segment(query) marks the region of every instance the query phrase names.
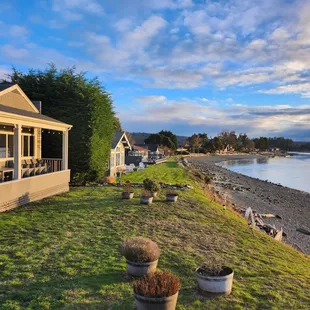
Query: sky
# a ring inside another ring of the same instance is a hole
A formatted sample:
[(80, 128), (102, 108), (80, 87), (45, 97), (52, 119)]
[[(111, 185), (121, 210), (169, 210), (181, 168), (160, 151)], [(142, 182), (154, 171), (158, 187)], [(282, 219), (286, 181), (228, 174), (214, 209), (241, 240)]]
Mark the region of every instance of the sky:
[(310, 0), (237, 0), (233, 1), (179, 0), (0, 0), (0, 79), (10, 72), (13, 65), (23, 72), (33, 68), (44, 69), (48, 63), (55, 63), (59, 69), (75, 65), (78, 71), (86, 71), (89, 78), (97, 76), (113, 98), (115, 109), (125, 129), (132, 132), (156, 132), (162, 129), (170, 130), (180, 135), (190, 135), (195, 132), (207, 132), (211, 137), (224, 130), (233, 130), (238, 133), (245, 132), (251, 137), (266, 136), (283, 136), (301, 141), (310, 141)]

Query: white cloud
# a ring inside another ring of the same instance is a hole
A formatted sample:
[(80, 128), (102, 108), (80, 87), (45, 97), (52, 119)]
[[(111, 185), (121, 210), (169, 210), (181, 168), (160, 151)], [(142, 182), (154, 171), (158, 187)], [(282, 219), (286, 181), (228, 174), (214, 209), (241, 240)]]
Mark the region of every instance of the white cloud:
[(310, 98), (310, 82), (306, 82), (307, 83), (294, 84), (281, 86), (271, 89), (267, 90), (263, 90), (259, 91), (262, 93), (269, 94), (300, 94), (305, 98)]
[(153, 103), (164, 102), (168, 99), (164, 96), (140, 96), (142, 97), (137, 97), (137, 101), (141, 102), (142, 103)]
[(5, 67), (1, 67), (0, 65), (0, 81), (7, 79), (7, 75), (11, 73), (11, 71), (7, 68)]
[(104, 13), (103, 7), (100, 5), (98, 1), (94, 0), (53, 0), (52, 5), (52, 10), (59, 13), (63, 16), (65, 20), (71, 21), (75, 21), (79, 20), (83, 18), (83, 13), (88, 13), (96, 15), (103, 15)]

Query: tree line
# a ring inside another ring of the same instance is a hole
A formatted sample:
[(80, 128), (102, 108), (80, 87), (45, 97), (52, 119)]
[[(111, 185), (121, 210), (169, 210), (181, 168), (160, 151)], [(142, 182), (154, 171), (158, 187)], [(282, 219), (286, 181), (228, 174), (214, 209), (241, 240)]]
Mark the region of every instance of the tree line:
[(293, 140), (280, 137), (261, 137), (253, 139), (249, 138), (246, 133), (240, 133), (238, 134), (234, 131), (223, 131), (214, 137), (209, 137), (207, 133), (202, 133), (194, 134), (185, 141), (183, 142), (182, 146), (188, 148), (192, 152), (199, 152), (204, 153), (220, 151), (226, 150), (230, 151), (247, 152), (251, 152), (255, 150), (263, 151), (267, 151), (271, 148), (279, 148), (280, 150), (287, 151), (293, 150), (295, 145)]

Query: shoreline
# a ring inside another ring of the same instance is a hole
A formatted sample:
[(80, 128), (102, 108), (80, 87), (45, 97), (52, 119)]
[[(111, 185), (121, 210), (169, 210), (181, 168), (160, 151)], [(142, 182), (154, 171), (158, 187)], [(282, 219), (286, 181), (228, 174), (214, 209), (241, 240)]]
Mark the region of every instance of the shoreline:
[(217, 164), (226, 160), (251, 159), (262, 157), (258, 155), (238, 154), (240, 155), (223, 155), (209, 156), (189, 157), (187, 158), (194, 168), (208, 175), (212, 178), (215, 189), (219, 192), (222, 197), (228, 196), (234, 205), (245, 208), (250, 207), (259, 213), (271, 213), (275, 215), (279, 215), (282, 219), (276, 218), (263, 219), (266, 223), (274, 225), (278, 229), (283, 229), (287, 236), (283, 241), (291, 245), (298, 250), (310, 255), (310, 236), (297, 231), (297, 229), (302, 228), (310, 232), (310, 193), (290, 188), (277, 184), (250, 177), (227, 169)]

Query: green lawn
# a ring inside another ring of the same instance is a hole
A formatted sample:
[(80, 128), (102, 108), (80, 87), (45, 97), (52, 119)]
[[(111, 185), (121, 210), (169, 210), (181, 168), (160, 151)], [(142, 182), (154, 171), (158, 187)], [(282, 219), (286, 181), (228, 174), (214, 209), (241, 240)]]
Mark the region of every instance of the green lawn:
[[(288, 247), (283, 245), (260, 233), (253, 233), (242, 218), (218, 205), (209, 202), (203, 195), (199, 184), (190, 173), (180, 168), (173, 162), (167, 162), (127, 176), (122, 179), (140, 182), (148, 176), (167, 183), (185, 183), (194, 185), (195, 189), (181, 192), (180, 201), (176, 204), (166, 204), (163, 190), (151, 206), (140, 205), (138, 197), (129, 202), (120, 199), (121, 188), (114, 187), (74, 188), (67, 194), (51, 198), (19, 208), (11, 212), (0, 214), (0, 309), (133, 309), (134, 304), (131, 283), (125, 272), (125, 260), (118, 254), (118, 245), (123, 237), (143, 235), (149, 237), (158, 243), (162, 251), (158, 267), (168, 269), (180, 276), (182, 285), (177, 309), (310, 309), (310, 258)], [(216, 299), (207, 299), (199, 295), (196, 289), (194, 270), (202, 262), (214, 255), (221, 258), (235, 269), (235, 278), (232, 295)], [(141, 190), (136, 189), (137, 196)]]

